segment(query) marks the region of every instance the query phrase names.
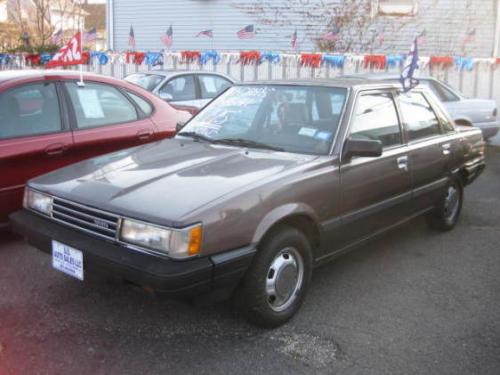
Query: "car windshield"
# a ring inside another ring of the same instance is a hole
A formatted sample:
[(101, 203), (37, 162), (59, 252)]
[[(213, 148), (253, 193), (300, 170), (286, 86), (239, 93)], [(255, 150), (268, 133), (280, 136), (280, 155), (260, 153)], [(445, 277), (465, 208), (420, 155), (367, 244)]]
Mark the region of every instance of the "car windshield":
[(139, 86), (151, 92), (160, 84), (164, 77), (160, 75), (154, 74), (143, 74), (137, 73), (139, 74), (132, 74), (124, 78), (126, 81)]
[(343, 88), (273, 85), (249, 85), (232, 87), (204, 109), (183, 128), (179, 135), (192, 137), (204, 141), (229, 144), (246, 147), (265, 148), (296, 153), (315, 154), (327, 154), (335, 136), (346, 99), (347, 90)]

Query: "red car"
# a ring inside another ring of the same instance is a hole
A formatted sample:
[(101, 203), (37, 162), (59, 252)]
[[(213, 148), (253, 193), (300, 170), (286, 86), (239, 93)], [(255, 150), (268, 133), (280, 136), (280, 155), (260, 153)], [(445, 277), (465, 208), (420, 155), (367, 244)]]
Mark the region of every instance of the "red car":
[(39, 71), (0, 71), (0, 228), (7, 226), (8, 214), (22, 207), (23, 189), (26, 181), (36, 176), (78, 161), (102, 154), (173, 136), (178, 122), (184, 122), (191, 116), (187, 111), (175, 108), (149, 92), (129, 83), (108, 77), (84, 73), (84, 86), (78, 85), (79, 73), (68, 71)]

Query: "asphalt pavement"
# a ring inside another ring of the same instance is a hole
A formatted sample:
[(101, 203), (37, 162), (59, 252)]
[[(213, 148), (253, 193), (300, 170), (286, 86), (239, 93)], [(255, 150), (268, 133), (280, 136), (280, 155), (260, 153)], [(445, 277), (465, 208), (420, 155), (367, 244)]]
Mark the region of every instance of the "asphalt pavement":
[(302, 309), (292, 321), (279, 329), (268, 331), (255, 328), (246, 323), (228, 303), (207, 307), (197, 307), (151, 295), (129, 287), (97, 279), (82, 283), (52, 269), (50, 257), (35, 250), (18, 239), (6, 236), (0, 240), (0, 375), (55, 374), (244, 374), (248, 373), (285, 374), (500, 374), (500, 146), (489, 146), (487, 170), (466, 192), (461, 221), (454, 231), (442, 234), (429, 231), (423, 219), (417, 219), (377, 240), (317, 270), (313, 278), (309, 295)]

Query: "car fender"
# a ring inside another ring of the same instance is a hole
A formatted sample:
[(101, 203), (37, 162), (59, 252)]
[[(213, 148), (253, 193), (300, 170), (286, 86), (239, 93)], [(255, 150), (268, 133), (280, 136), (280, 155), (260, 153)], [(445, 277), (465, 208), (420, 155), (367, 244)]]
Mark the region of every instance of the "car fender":
[(322, 233), (320, 226), (318, 225), (319, 219), (313, 208), (303, 203), (287, 203), (272, 210), (265, 215), (256, 228), (252, 241), (253, 244), (258, 244), (271, 228), (278, 223), (295, 216), (306, 216), (313, 221), (317, 229), (318, 233)]

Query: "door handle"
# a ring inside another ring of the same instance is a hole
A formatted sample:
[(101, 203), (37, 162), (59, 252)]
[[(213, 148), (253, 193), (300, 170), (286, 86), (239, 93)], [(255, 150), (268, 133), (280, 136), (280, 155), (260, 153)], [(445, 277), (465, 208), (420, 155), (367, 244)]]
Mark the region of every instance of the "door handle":
[(151, 139), (152, 135), (153, 135), (153, 131), (148, 129), (146, 129), (137, 132), (137, 138), (141, 140), (147, 140)]
[(450, 153), (451, 144), (450, 143), (446, 143), (441, 145), (442, 149), (443, 155), (449, 155)]
[(45, 154), (49, 156), (57, 156), (62, 154), (66, 151), (66, 147), (64, 144), (60, 143), (56, 144), (52, 144), (46, 147), (45, 150)]
[(408, 156), (402, 156), (397, 158), (397, 162), (398, 168), (404, 170), (404, 171), (408, 171)]

